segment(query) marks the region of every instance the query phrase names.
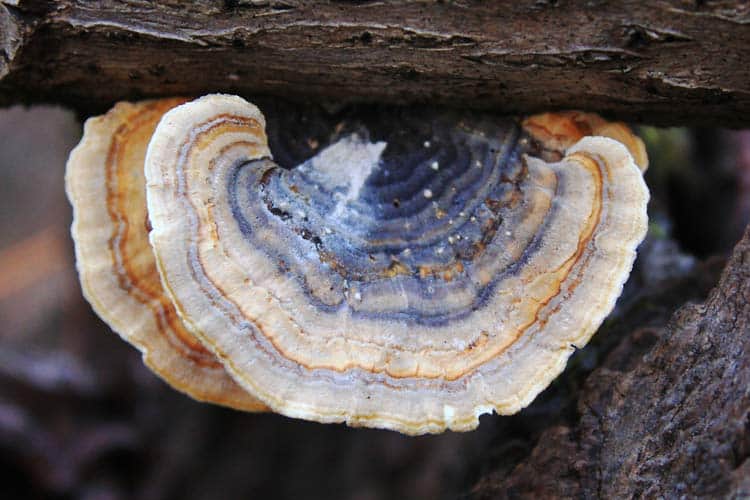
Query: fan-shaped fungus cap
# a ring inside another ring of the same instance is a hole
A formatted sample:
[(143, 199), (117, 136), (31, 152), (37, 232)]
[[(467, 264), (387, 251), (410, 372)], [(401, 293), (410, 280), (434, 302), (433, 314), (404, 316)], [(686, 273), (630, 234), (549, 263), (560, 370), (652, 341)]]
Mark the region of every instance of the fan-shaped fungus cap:
[(241, 389), (226, 373), (222, 365), (183, 326), (161, 285), (148, 237), (143, 164), (147, 146), (156, 125), (166, 111), (182, 103), (185, 99), (164, 99), (133, 104), (119, 103), (105, 115), (90, 119), (86, 122), (83, 138), (71, 154), (67, 164), (66, 183), (67, 193), (74, 210), (72, 233), (75, 244), (77, 265), (84, 293), (94, 309), (113, 329), (142, 352), (145, 363), (171, 385), (197, 399), (252, 411), (264, 410), (264, 405)]
[(151, 241), (164, 282), (187, 326), (222, 359), (235, 380), (278, 413), (311, 420), (394, 429), (408, 434), (473, 429), (484, 412), (513, 413), (527, 405), (563, 368), (574, 349), (585, 344), (611, 310), (632, 267), (636, 247), (645, 234), (648, 191), (629, 151), (619, 142), (601, 136), (549, 145), (531, 136), (515, 120), (405, 111), (380, 124), (342, 122), (331, 131), (330, 143), (294, 169), (281, 168), (271, 160), (263, 117), (255, 106), (237, 97), (213, 94), (173, 109), (163, 117), (149, 146), (146, 162), (148, 207), (153, 227)]

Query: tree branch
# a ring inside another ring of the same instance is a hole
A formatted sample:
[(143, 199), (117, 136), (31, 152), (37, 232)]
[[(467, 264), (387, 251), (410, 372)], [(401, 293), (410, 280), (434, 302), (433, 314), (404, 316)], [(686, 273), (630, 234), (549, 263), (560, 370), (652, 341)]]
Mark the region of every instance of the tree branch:
[(221, 91), (245, 95), (272, 94), (295, 98), (321, 97), (335, 101), (359, 100), (444, 103), (511, 112), (529, 112), (559, 108), (591, 109), (638, 121), (666, 124), (684, 123), (741, 126), (750, 124), (750, 7), (743, 1), (689, 2), (684, 0), (599, 2), (571, 1), (501, 2), (446, 1), (431, 5), (416, 1), (368, 2), (242, 1), (201, 1), (185, 7), (178, 3), (63, 0), (59, 2), (17, 0), (0, 2), (0, 104), (48, 101), (64, 103), (85, 112), (101, 110), (117, 100), (147, 96), (190, 95)]

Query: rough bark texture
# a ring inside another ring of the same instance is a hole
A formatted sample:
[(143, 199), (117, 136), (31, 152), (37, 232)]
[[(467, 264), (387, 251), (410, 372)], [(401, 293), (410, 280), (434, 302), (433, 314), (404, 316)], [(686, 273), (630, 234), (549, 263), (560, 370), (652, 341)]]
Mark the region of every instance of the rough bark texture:
[[(511, 470), (507, 468), (485, 476), (473, 490), (478, 498), (572, 496), (584, 498), (632, 498), (727, 497), (746, 498), (750, 493), (750, 327), (750, 233), (749, 229), (735, 249), (718, 285), (702, 305), (687, 305), (678, 310), (665, 328), (653, 330), (635, 329), (588, 378), (578, 401), (578, 418), (570, 425), (556, 425), (544, 431), (531, 452)], [(644, 337), (655, 336), (659, 339), (643, 356)]]
[(98, 111), (124, 98), (226, 91), (250, 96), (259, 93), (332, 99), (441, 102), (512, 112), (526, 112), (559, 108), (584, 108), (653, 123), (706, 123), (736, 126), (750, 123), (750, 6), (744, 1), (607, 1), (567, 0), (475, 2), (468, 0), (431, 3), (413, 1), (343, 2), (309, 2), (292, 0), (239, 0), (184, 2), (6, 0), (0, 3), (0, 103), (52, 101), (72, 105), (84, 112)]

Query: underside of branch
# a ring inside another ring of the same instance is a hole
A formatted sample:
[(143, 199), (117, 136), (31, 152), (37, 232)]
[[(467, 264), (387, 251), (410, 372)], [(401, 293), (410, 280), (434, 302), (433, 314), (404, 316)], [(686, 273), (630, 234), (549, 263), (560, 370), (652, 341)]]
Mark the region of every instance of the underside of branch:
[(739, 126), (750, 124), (750, 6), (740, 1), (694, 2), (681, 0), (604, 2), (571, 1), (501, 2), (448, 1), (431, 4), (416, 1), (370, 2), (240, 1), (180, 3), (63, 0), (59, 2), (20, 0), (0, 2), (0, 105), (22, 102), (60, 102), (84, 112), (101, 111), (118, 100), (155, 96), (232, 92), (249, 98), (262, 93), (296, 99), (322, 98), (329, 101), (428, 102), (520, 113), (561, 108), (589, 109), (637, 121), (664, 124), (713, 124)]

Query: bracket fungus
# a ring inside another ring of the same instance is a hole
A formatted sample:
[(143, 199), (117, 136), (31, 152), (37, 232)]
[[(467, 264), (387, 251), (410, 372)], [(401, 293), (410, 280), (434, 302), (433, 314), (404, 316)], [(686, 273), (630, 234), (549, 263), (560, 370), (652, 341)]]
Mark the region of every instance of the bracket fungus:
[(72, 234), (75, 244), (77, 265), (84, 294), (98, 315), (126, 340), (142, 351), (145, 364), (174, 387), (198, 399), (250, 411), (264, 410), (265, 406), (238, 386), (228, 375), (220, 363), (181, 323), (170, 300), (163, 291), (149, 243), (143, 167), (146, 148), (154, 129), (164, 113), (186, 100), (177, 98), (135, 103), (119, 103), (105, 115), (86, 121), (83, 139), (71, 153), (66, 167), (66, 190), (74, 211)]
[[(575, 112), (540, 115), (521, 120), (467, 112), (376, 108), (312, 122), (275, 116), (268, 128), (259, 108), (236, 96), (209, 95), (166, 111), (151, 137), (144, 163), (151, 245), (163, 287), (186, 329), (221, 362), (231, 377), (249, 394), (280, 414), (312, 420), (391, 429), (410, 434), (474, 429), (483, 413), (513, 414), (523, 408), (561, 372), (573, 351), (586, 343), (612, 309), (633, 264), (636, 248), (646, 233), (648, 193), (641, 174), (647, 162), (642, 142), (624, 125), (606, 122), (595, 115)], [(107, 243), (112, 238), (111, 207), (96, 199), (96, 186), (105, 184), (101, 172), (75, 172), (83, 154), (79, 150), (70, 159), (69, 187), (76, 210), (74, 233), (84, 289), (104, 319), (131, 312), (116, 304), (103, 305), (92, 292), (94, 273), (114, 258), (85, 255), (95, 238)], [(85, 235), (84, 226), (107, 224), (96, 236)], [(152, 257), (144, 240), (138, 247), (144, 262)], [(143, 218), (142, 198), (132, 200)], [(131, 332), (142, 326), (131, 320)], [(170, 306), (161, 294), (159, 304)]]

